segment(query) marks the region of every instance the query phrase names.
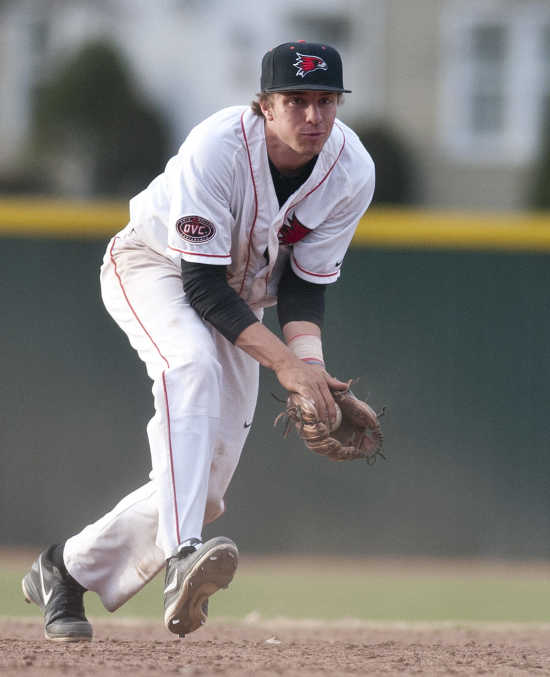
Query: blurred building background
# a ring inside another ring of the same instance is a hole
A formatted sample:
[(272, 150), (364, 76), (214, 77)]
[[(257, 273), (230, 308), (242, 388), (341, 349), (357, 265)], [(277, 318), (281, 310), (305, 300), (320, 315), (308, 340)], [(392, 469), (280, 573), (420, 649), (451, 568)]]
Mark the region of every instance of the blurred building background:
[[(550, 87), (550, 4), (548, 0), (304, 0), (281, 0), (277, 3), (217, 0), (2, 0), (0, 7), (0, 189), (34, 189), (76, 196), (110, 192), (123, 195), (140, 188), (147, 173), (162, 166), (161, 158), (174, 151), (194, 123), (223, 106), (249, 102), (258, 87), (260, 56), (271, 46), (287, 39), (322, 40), (336, 45), (342, 52), (347, 86), (354, 90), (341, 110), (341, 118), (359, 130), (378, 164), (378, 202), (406, 202), (439, 207), (514, 210), (537, 204), (536, 181), (547, 124)], [(95, 183), (93, 157), (99, 132), (83, 114), (78, 139), (48, 127), (47, 116), (57, 117), (61, 126), (83, 106), (93, 119), (93, 102), (103, 110), (118, 94), (127, 104), (113, 107), (111, 124), (116, 118), (129, 137), (113, 155), (128, 153), (138, 139), (144, 146), (152, 133), (155, 141), (139, 160), (147, 171), (132, 176), (127, 163), (117, 161), (127, 178)], [(56, 160), (45, 172), (45, 159), (54, 152)], [(111, 67), (98, 65), (101, 48)], [(116, 65), (120, 72), (118, 81), (108, 75)]]
[[(271, 373), (263, 369), (259, 408), (245, 452), (227, 496), (228, 512), (210, 528), (235, 538), (244, 551), (272, 551), (529, 558), (550, 556), (550, 424), (546, 409), (550, 396), (550, 185), (550, 0), (232, 0), (0, 0), (0, 306), (2, 310), (0, 412), (0, 543), (43, 544), (69, 536), (146, 479), (150, 465), (144, 425), (151, 414), (150, 386), (141, 364), (102, 306), (97, 277), (107, 238), (125, 224), (127, 200), (155, 176), (195, 123), (223, 106), (249, 103), (258, 89), (260, 58), (270, 46), (292, 39), (327, 41), (341, 50), (348, 94), (338, 116), (355, 128), (377, 162), (376, 198), (361, 227), (368, 240), (359, 240), (347, 256), (341, 280), (329, 290), (325, 351), (331, 371), (342, 378), (361, 377), (356, 390), (378, 408), (390, 408), (384, 424), (388, 460), (370, 468), (363, 464), (332, 464), (305, 452), (297, 439), (283, 440), (271, 425), (281, 406), (270, 393), (282, 394)], [(98, 199), (114, 199), (111, 212)], [(276, 328), (274, 314), (267, 313), (267, 325)]]

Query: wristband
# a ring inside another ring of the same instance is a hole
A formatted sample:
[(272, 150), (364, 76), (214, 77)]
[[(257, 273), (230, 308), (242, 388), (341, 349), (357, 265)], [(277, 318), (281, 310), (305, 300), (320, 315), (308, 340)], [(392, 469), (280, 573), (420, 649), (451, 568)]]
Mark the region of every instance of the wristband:
[(298, 334), (288, 340), (288, 346), (297, 357), (303, 361), (310, 364), (316, 364), (324, 366), (324, 362), (323, 355), (321, 338), (319, 336), (308, 334)]

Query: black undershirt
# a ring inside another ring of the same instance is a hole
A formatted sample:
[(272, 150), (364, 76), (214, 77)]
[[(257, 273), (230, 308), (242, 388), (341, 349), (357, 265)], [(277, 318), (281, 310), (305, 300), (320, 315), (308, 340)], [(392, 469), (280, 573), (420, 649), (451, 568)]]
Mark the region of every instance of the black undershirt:
[[(181, 264), (184, 291), (191, 305), (202, 318), (210, 323), (226, 338), (233, 343), (244, 330), (258, 320), (246, 302), (228, 285), (225, 266), (189, 262), (182, 259)], [(308, 282), (295, 275), (288, 260), (278, 288), (277, 302), (278, 316), (281, 327), (291, 321), (310, 321), (322, 328), (324, 313), (324, 294), (326, 285), (319, 285)], [(311, 161), (292, 174), (279, 172), (269, 159), (269, 164), (275, 190), (280, 206), (305, 182), (311, 173), (317, 160), (317, 155)]]
[[(225, 266), (189, 262), (182, 259), (181, 263), (182, 271), (183, 287), (190, 304), (201, 317), (213, 325), (225, 338), (234, 343), (241, 332), (259, 320), (248, 305), (227, 282)], [(288, 260), (278, 288), (277, 312), (281, 328), (290, 321), (311, 321), (322, 328), (324, 315), (324, 294), (326, 286), (309, 283), (295, 275)]]
[(259, 320), (247, 304), (227, 282), (226, 272), (227, 266), (188, 262), (182, 258), (181, 262), (183, 285), (184, 291), (192, 307), (201, 317), (209, 322), (226, 338), (233, 343), (243, 330)]
[(287, 172), (281, 173), (269, 158), (269, 165), (274, 185), (275, 190), (279, 203), (280, 208), (284, 204), (290, 195), (294, 193), (309, 177), (316, 163), (318, 157), (316, 154), (309, 162), (293, 172)]
[(314, 323), (322, 329), (323, 325), (325, 306), (325, 298), (326, 284), (313, 284), (298, 277), (292, 270), (289, 258), (287, 262), (279, 283), (277, 309), (279, 323), (281, 327), (291, 321), (308, 321)]

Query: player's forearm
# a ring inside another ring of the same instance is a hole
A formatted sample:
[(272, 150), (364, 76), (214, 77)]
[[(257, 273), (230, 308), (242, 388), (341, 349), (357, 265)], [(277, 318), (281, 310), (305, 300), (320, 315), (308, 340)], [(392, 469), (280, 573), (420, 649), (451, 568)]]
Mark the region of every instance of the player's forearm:
[(299, 335), (311, 335), (321, 338), (321, 331), (318, 325), (308, 321), (291, 321), (284, 325), (282, 328), (284, 339), (287, 344), (295, 337)]
[(325, 310), (325, 299), (326, 285), (311, 283), (299, 278), (293, 271), (288, 261), (279, 283), (278, 292), (277, 310), (280, 326), (282, 327), (295, 321), (301, 321), (315, 324), (319, 327), (323, 327), (323, 322)]
[[(282, 341), (260, 322), (251, 325), (241, 332), (237, 339), (235, 344), (257, 360), (264, 366), (273, 369), (281, 385), (290, 392), (295, 392), (312, 401), (321, 413), (322, 421), (334, 421), (336, 417), (335, 403), (330, 389), (343, 390), (347, 388), (347, 384), (333, 377), (325, 371), (322, 363), (313, 364), (301, 359)], [(285, 325), (283, 331), (291, 332), (298, 329), (311, 329), (311, 323), (303, 322), (295, 322), (294, 327)], [(320, 338), (316, 337), (319, 342)]]
[(300, 359), (310, 364), (316, 364), (324, 366), (324, 361), (320, 328), (317, 324), (307, 321), (291, 321), (284, 325), (282, 329), (285, 341), (294, 354)]
[(259, 322), (251, 325), (241, 332), (234, 343), (236, 345), (259, 362), (264, 366), (277, 372), (284, 365), (296, 362), (297, 358), (287, 345), (265, 326)]

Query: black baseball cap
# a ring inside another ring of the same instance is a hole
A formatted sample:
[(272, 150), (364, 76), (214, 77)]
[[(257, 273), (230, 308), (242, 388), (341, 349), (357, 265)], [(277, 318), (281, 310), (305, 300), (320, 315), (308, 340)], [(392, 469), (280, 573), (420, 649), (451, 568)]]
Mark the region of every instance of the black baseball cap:
[(320, 43), (313, 43), (300, 40), (300, 41), (284, 43), (273, 48), (266, 53), (262, 59), (261, 80), (261, 92), (270, 92), (300, 90), (298, 91), (310, 90), (331, 91), (340, 93), (352, 91), (344, 89), (343, 85), (342, 64), (341, 57), (336, 49), (328, 45)]

